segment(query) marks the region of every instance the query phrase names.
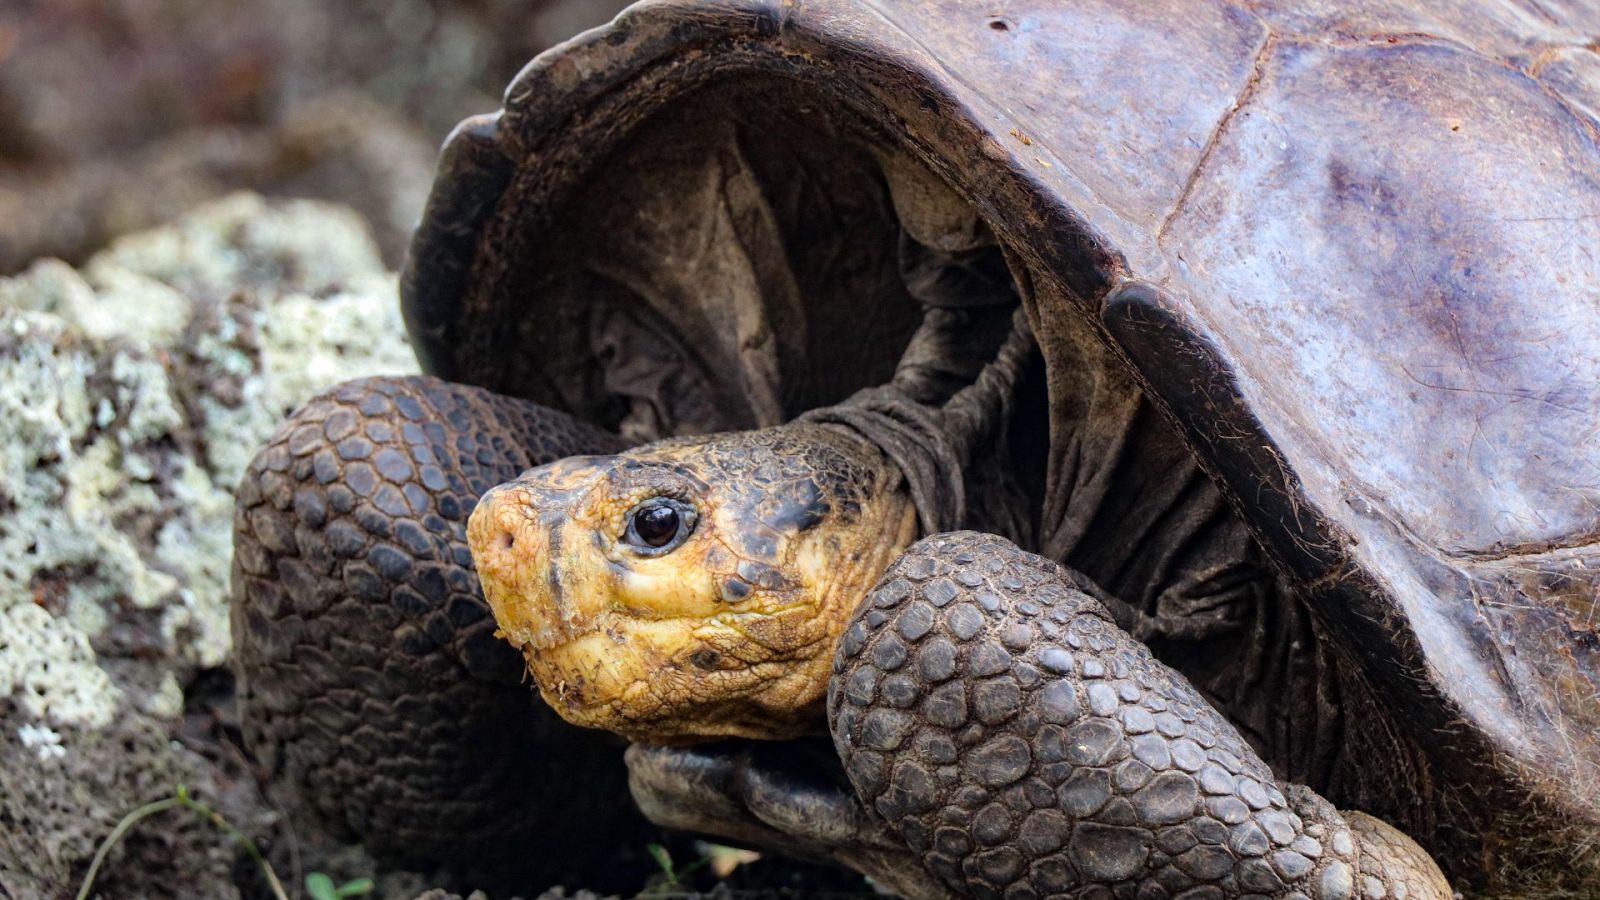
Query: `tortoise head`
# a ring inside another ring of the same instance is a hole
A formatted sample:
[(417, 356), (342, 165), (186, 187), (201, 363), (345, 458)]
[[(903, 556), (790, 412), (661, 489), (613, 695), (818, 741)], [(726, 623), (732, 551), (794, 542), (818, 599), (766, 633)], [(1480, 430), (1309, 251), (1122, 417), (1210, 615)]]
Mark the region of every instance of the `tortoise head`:
[(725, 736), (783, 739), (818, 727), (835, 645), (854, 606), (895, 556), (916, 537), (916, 512), (898, 471), (877, 448), (824, 426), (794, 425), (760, 431), (664, 441), (614, 456), (572, 457), (532, 470), (484, 495), (469, 521), (468, 536), (476, 567), (502, 635), (522, 651), (542, 695), (563, 717), (576, 724), (607, 729), (634, 740), (673, 743)]

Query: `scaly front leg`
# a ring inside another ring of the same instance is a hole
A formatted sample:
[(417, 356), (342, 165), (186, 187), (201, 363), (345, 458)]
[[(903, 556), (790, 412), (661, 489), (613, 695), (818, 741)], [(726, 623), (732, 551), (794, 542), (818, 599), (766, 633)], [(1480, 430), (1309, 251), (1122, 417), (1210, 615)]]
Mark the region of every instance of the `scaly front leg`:
[(607, 840), (631, 832), (643, 842), (644, 824), (616, 802), (624, 791), (619, 751), (603, 737), (568, 727), (527, 694), (520, 656), (497, 638), (464, 542), (467, 517), (483, 491), (529, 467), (571, 454), (616, 449), (621, 441), (565, 414), (475, 388), (424, 377), (362, 379), (337, 386), (299, 409), (255, 458), (240, 488), (235, 522), (234, 633), (246, 740), (276, 782), (290, 786), (315, 819), (341, 838), (359, 840), (379, 856), (462, 868), (476, 885), (583, 877), (621, 888), (636, 883)]
[(1281, 785), (1233, 727), (1172, 670), (1114, 625), (1104, 607), (1075, 585), (1072, 572), (991, 535), (959, 532), (932, 536), (912, 546), (889, 570), (857, 611), (841, 642), (829, 695), (830, 723), (849, 778), (862, 798), (946, 886), (972, 896), (1243, 898), (1451, 898), (1453, 892), (1431, 859), (1398, 830), (1361, 813), (1341, 813), (1304, 786)]

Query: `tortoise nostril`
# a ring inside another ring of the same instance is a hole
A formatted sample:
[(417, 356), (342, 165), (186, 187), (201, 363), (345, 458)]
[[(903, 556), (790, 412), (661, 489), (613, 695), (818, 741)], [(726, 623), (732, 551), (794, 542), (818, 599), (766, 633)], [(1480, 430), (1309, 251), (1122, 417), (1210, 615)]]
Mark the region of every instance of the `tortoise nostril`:
[(512, 549), (515, 543), (515, 536), (509, 531), (502, 531), (498, 537), (498, 543), (501, 550), (508, 551)]

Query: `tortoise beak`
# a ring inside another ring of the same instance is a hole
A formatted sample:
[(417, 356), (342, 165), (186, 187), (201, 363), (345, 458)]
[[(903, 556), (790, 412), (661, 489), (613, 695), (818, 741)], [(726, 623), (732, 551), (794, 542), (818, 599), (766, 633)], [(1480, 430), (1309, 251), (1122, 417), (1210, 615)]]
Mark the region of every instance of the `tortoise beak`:
[(494, 488), (482, 497), (468, 522), (468, 540), (484, 593), (504, 637), (523, 651), (553, 648), (594, 629), (604, 605), (603, 591), (587, 589), (594, 586), (570, 583), (569, 573), (593, 570), (572, 557), (580, 548), (567, 546), (563, 539), (574, 499), (570, 490), (546, 490), (539, 482), (540, 470), (535, 469), (517, 481)]

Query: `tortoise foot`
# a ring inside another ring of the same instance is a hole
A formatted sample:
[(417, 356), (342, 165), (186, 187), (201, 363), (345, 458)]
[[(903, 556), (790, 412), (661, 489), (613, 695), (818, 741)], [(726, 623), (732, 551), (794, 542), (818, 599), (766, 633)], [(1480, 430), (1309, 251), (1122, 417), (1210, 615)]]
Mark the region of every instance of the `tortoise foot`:
[(640, 883), (615, 860), (616, 846), (646, 827), (627, 803), (619, 742), (563, 724), (522, 684), (523, 662), (495, 633), (463, 535), (468, 516), (481, 493), (531, 466), (576, 453), (614, 451), (618, 439), (572, 418), (531, 404), (426, 377), (365, 379), (338, 386), (300, 408), (253, 461), (239, 489), (235, 528), (233, 628), (246, 742), (279, 782), (289, 784), (300, 806), (336, 835), (412, 867), (430, 863), (458, 869), (481, 885), (507, 879), (581, 877), (623, 888)]
[(991, 535), (951, 532), (915, 544), (888, 571), (857, 612), (841, 643), (829, 692), (830, 724), (849, 778), (867, 804), (950, 889), (973, 896), (1173, 897), (1178, 898), (1350, 898), (1360, 896), (1362, 878), (1375, 877), (1395, 896), (1397, 884), (1415, 888), (1408, 896), (1433, 896), (1420, 888), (1445, 882), (1423, 853), (1390, 853), (1379, 867), (1371, 865), (1366, 834), (1309, 789), (1282, 785), (1232, 726), (1177, 674), (1117, 627), (1100, 603), (1076, 586), (1071, 572)]
[(634, 798), (647, 817), (662, 827), (711, 835), (736, 844), (774, 851), (807, 860), (837, 863), (867, 875), (884, 888), (907, 898), (949, 898), (950, 892), (929, 876), (901, 841), (867, 814), (845, 779), (831, 747), (825, 740), (775, 743), (738, 741), (680, 747), (630, 746), (626, 756)]

